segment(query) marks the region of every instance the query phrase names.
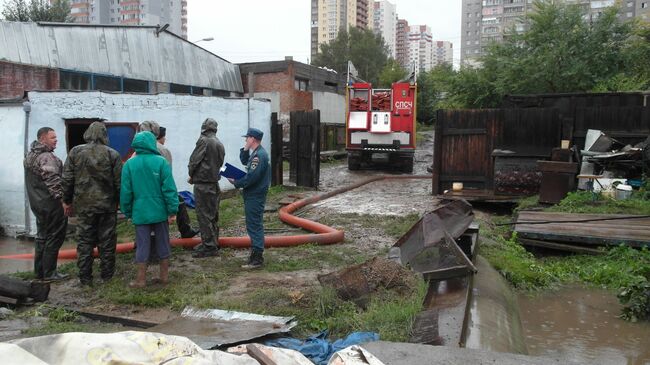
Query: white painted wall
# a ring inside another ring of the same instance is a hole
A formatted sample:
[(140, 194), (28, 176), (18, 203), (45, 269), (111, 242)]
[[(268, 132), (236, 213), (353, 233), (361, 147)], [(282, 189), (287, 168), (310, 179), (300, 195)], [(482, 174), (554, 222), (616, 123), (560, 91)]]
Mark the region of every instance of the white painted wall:
[[(34, 139), (38, 129), (46, 125), (56, 130), (59, 137), (59, 145), (55, 151), (56, 155), (64, 161), (66, 157), (65, 137), (66, 133), (64, 118), (105, 118), (107, 123), (118, 122), (141, 122), (145, 120), (154, 120), (168, 129), (166, 144), (173, 156), (173, 174), (179, 191), (186, 190), (192, 191), (192, 187), (187, 182), (187, 166), (190, 155), (200, 134), (201, 123), (208, 117), (212, 117), (220, 124), (217, 135), (224, 145), (226, 153), (225, 161), (242, 168), (238, 152), (244, 141), (243, 136), (249, 126), (264, 131), (263, 147), (270, 152), (270, 125), (271, 101), (260, 99), (205, 97), (169, 94), (148, 95), (117, 94), (98, 92), (29, 92), (29, 99), (32, 108), (28, 133), (30, 142)], [(0, 157), (0, 166), (3, 170), (0, 176), (0, 192), (8, 192), (0, 198), (0, 224), (10, 232), (9, 225), (19, 222), (20, 228), (24, 229), (24, 209), (16, 210), (24, 204), (23, 147), (24, 112), (21, 107), (5, 107), (0, 104), (0, 125), (4, 133), (5, 151)], [(231, 184), (224, 180), (219, 184), (223, 190), (234, 189)]]
[(24, 143), (24, 127), (25, 113), (21, 104), (0, 104), (0, 129), (2, 132), (3, 152), (0, 156), (0, 224), (8, 235), (14, 235), (18, 231), (24, 231), (24, 196), (25, 198), (23, 161), (24, 153), (23, 149)]
[(345, 124), (345, 96), (339, 94), (328, 92), (317, 92), (313, 91), (313, 109), (320, 109), (321, 123), (330, 123)]

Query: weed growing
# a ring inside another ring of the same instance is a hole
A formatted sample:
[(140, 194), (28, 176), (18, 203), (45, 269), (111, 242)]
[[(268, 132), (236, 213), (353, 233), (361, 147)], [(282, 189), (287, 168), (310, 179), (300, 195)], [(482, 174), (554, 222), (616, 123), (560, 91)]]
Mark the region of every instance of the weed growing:
[[(647, 247), (640, 250), (624, 245), (602, 249), (603, 255), (587, 255), (553, 256), (537, 258), (527, 251), (518, 243), (516, 234), (509, 232), (507, 226), (498, 227), (493, 224), (511, 219), (509, 217), (482, 222), (482, 235), (490, 239), (491, 244), (481, 246), (481, 252), (502, 275), (516, 288), (528, 291), (551, 288), (561, 284), (578, 283), (620, 291), (620, 301), (628, 307), (623, 310), (622, 317), (629, 320), (648, 318), (650, 311), (649, 285), (650, 271), (650, 251)], [(597, 214), (625, 214), (650, 215), (650, 200), (640, 199), (641, 195), (626, 200), (613, 200), (598, 194), (587, 192), (570, 193), (560, 203), (544, 210), (555, 212)], [(538, 198), (534, 197), (521, 200), (516, 210), (521, 210), (533, 207), (539, 207)]]

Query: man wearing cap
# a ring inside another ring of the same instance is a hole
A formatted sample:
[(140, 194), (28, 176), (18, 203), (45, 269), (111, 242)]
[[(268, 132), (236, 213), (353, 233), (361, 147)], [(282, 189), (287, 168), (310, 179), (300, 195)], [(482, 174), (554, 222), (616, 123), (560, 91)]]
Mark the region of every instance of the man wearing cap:
[(188, 167), (189, 177), (188, 182), (194, 185), (194, 193), (196, 204), (196, 210), (202, 242), (194, 248), (193, 257), (198, 258), (218, 255), (218, 245), (219, 229), (218, 225), (219, 211), (220, 190), (218, 182), (220, 178), (219, 173), (224, 161), (225, 153), (224, 146), (216, 136), (218, 125), (214, 119), (207, 117), (201, 128), (201, 135), (197, 141), (195, 148), (190, 157)]
[(251, 249), (248, 263), (242, 266), (242, 268), (249, 269), (260, 268), (263, 264), (264, 237), (263, 218), (264, 207), (271, 178), (271, 171), (268, 154), (265, 149), (261, 146), (261, 141), (263, 137), (263, 132), (255, 128), (249, 128), (245, 136), (245, 145), (240, 151), (240, 159), (242, 163), (246, 165), (247, 174), (239, 180), (228, 179), (236, 188), (243, 188), (243, 193), (246, 228), (251, 241)]

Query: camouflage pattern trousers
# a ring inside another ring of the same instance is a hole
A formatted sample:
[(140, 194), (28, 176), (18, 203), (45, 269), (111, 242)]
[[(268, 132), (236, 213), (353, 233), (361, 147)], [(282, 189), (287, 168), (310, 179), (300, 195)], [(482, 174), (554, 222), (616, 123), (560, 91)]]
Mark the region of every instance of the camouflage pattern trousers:
[(219, 234), (219, 229), (218, 225), (219, 215), (220, 189), (218, 183), (207, 184), (201, 183), (194, 183), (194, 194), (196, 206), (196, 213), (199, 224), (202, 244), (206, 246), (216, 247)]
[(57, 258), (60, 248), (65, 240), (67, 225), (67, 217), (65, 217), (61, 204), (57, 200), (56, 204), (51, 205), (51, 209), (47, 210), (32, 210), (36, 218), (37, 231), (35, 243), (34, 270), (37, 278), (41, 279), (46, 277), (50, 277), (55, 274), (57, 265)]
[(96, 245), (99, 253), (100, 263), (100, 275), (102, 280), (110, 280), (113, 276), (115, 269), (116, 241), (116, 229), (117, 217), (116, 212), (106, 213), (99, 213), (85, 212), (77, 215), (78, 219), (78, 223), (77, 232), (78, 236), (77, 255), (78, 257), (77, 264), (79, 271), (79, 279), (84, 284), (91, 284), (92, 280), (93, 250)]

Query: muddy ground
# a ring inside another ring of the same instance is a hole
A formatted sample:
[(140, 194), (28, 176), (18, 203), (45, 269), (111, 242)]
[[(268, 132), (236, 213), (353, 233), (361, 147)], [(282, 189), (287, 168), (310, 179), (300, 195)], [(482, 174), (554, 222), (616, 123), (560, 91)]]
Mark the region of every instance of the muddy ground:
[[(269, 288), (283, 288), (296, 303), (315, 286), (320, 286), (316, 277), (376, 256), (383, 256), (398, 238), (427, 211), (437, 206), (438, 202), (431, 194), (431, 179), (392, 180), (388, 179), (372, 183), (309, 206), (298, 212), (299, 216), (333, 226), (345, 231), (345, 243), (324, 247), (311, 247), (291, 249), (270, 249), (266, 250), (267, 269), (261, 271), (239, 272), (235, 275), (223, 274), (234, 272), (246, 259), (248, 252), (243, 250), (226, 250), (220, 258), (192, 259), (189, 251), (177, 249), (173, 252), (171, 267), (171, 280), (188, 280), (182, 285), (192, 285), (192, 277), (200, 278), (196, 282), (207, 283), (204, 272), (215, 278), (204, 290), (215, 291), (208, 306), (250, 299), (251, 293)], [(152, 289), (148, 291), (161, 290), (162, 305), (148, 305), (122, 304), (119, 295), (126, 297), (134, 295), (126, 286), (133, 275), (132, 256), (127, 255), (119, 259), (115, 278), (108, 284), (98, 284), (91, 288), (82, 288), (77, 285), (76, 268), (69, 267), (72, 278), (63, 282), (53, 284), (47, 305), (128, 318), (147, 322), (160, 323), (178, 316), (183, 305), (192, 302), (191, 298), (175, 302), (164, 302), (166, 295), (182, 296), (182, 287)], [(404, 175), (398, 171), (364, 169), (357, 171), (349, 171), (345, 160), (321, 165), (320, 184), (318, 191), (300, 191), (305, 196), (331, 191), (378, 174)], [(426, 168), (432, 164), (432, 132), (421, 132), (415, 159), (414, 176), (427, 174)], [(309, 265), (303, 269), (283, 271), (282, 264), (299, 264), (301, 258), (315, 254), (324, 257), (317, 265)], [(244, 234), (243, 220), (237, 224), (222, 228), (222, 236), (235, 236)], [(287, 225), (269, 227), (267, 235), (301, 233)], [(25, 336), (11, 330), (12, 325), (5, 323), (8, 327), (3, 335), (3, 322), (0, 320), (0, 340)], [(19, 324), (21, 328), (41, 325), (42, 321), (29, 320)], [(154, 275), (158, 271), (156, 266), (149, 268), (149, 275)], [(215, 267), (229, 267), (230, 271), (214, 271)], [(288, 189), (277, 200), (292, 194), (292, 190)], [(102, 293), (111, 291), (112, 296)], [(37, 310), (34, 317), (39, 317)]]

